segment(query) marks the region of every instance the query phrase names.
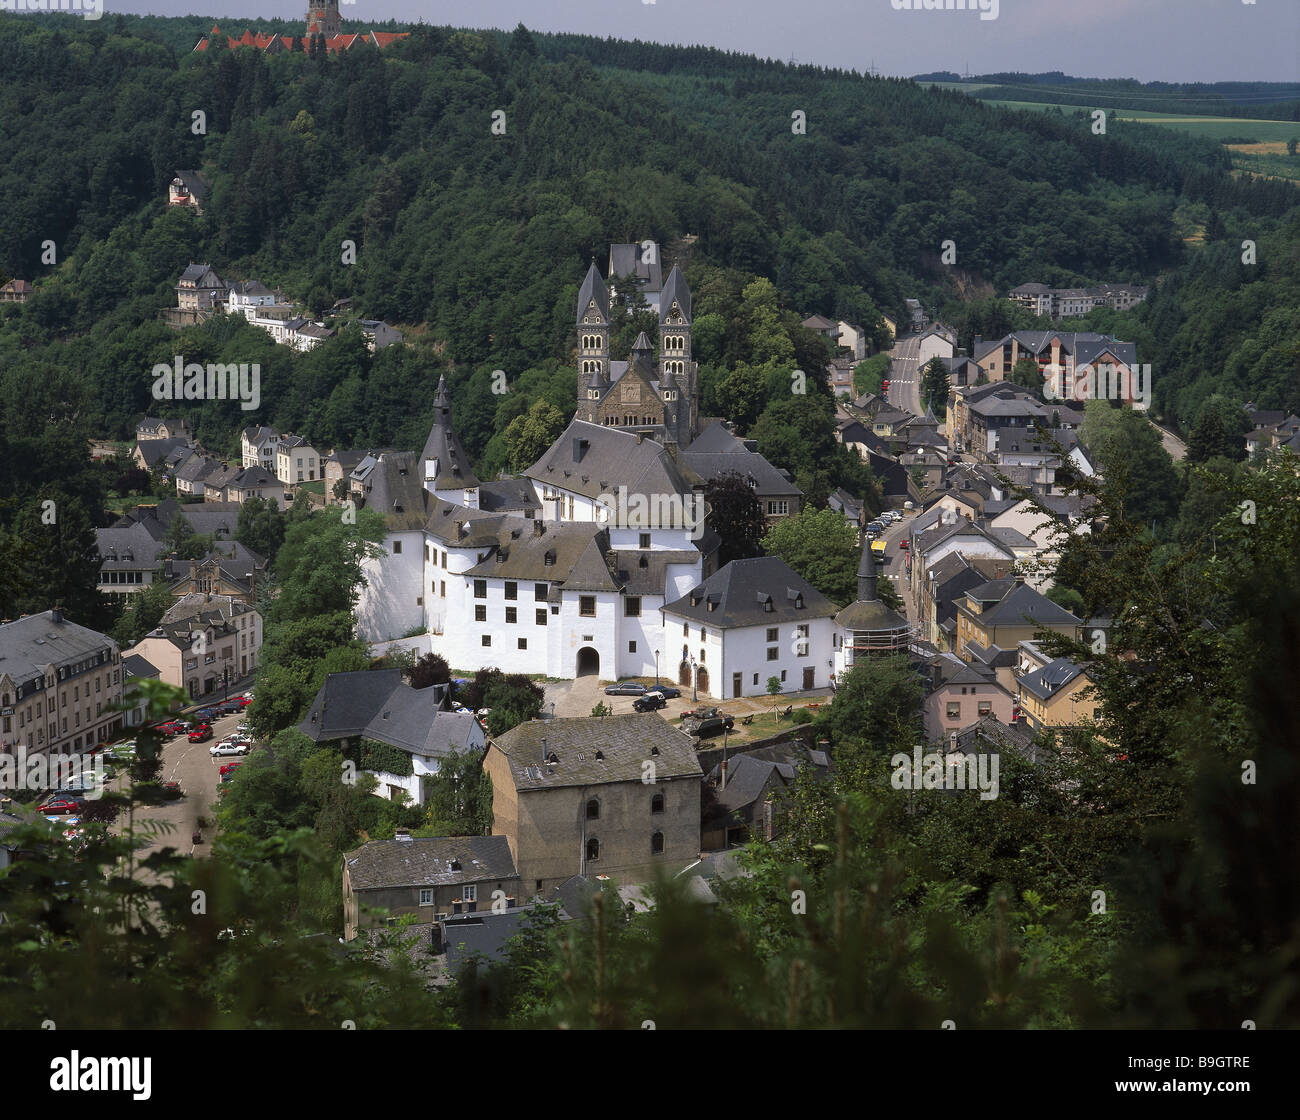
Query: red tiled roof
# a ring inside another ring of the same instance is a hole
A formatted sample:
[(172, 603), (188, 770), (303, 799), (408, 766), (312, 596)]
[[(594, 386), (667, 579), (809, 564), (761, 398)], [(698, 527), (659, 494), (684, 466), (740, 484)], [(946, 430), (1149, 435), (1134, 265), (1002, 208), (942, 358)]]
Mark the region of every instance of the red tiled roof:
[[(382, 49), (403, 38), (408, 37), (409, 33), (370, 32), (342, 34), (325, 38), (326, 49), (333, 53), (350, 49), (360, 43), (372, 43)], [(247, 28), (239, 39), (227, 37), (228, 46), (232, 49), (242, 46), (251, 46), (259, 50), (266, 50), (278, 37), (286, 49), (293, 49), (294, 37), (259, 33), (255, 35)], [(208, 48), (208, 38), (204, 37), (195, 45), (194, 52), (205, 52)], [(310, 37), (304, 36), (298, 40), (304, 53), (310, 48)], [(211, 35), (219, 35), (219, 28), (214, 24)]]

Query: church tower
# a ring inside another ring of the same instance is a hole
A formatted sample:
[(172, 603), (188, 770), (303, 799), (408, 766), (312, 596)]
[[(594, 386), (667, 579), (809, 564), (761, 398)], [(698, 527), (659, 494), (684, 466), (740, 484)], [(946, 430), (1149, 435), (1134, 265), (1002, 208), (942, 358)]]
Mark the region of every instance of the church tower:
[(660, 301), (659, 362), (659, 379), (664, 398), (666, 419), (670, 413), (674, 419), (671, 436), (683, 449), (692, 441), (698, 425), (697, 367), (692, 358), (691, 317), (691, 294), (683, 273), (675, 264), (665, 281)]
[(576, 324), (579, 348), (577, 391), (579, 415), (589, 419), (588, 412), (594, 411), (610, 384), (610, 310), (608, 289), (593, 260), (581, 286), (577, 304)]
[(310, 0), (307, 15), (307, 35), (322, 34), (329, 38), (341, 34), (341, 19), (338, 7), (338, 0)]

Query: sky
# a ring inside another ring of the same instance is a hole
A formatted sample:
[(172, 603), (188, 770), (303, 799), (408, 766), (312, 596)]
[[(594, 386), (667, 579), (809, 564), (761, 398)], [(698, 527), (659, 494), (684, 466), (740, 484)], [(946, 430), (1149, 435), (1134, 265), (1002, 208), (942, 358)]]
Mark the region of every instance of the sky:
[[(440, 0), (343, 0), (340, 7), (345, 28), (363, 29), (370, 19), (457, 26), (511, 28), (522, 22), (532, 30), (572, 32), (658, 42), (702, 44), (768, 57), (903, 77), (942, 70), (971, 73), (1060, 71), (1084, 77), (1130, 77), (1145, 81), (1210, 81), (1258, 80), (1300, 83), (1300, 4), (1295, 0), (947, 0), (987, 6), (986, 10), (920, 10), (923, 0), (506, 0), (471, 2)], [(104, 10), (173, 15), (200, 13), (217, 17), (227, 31), (237, 30), (240, 18), (305, 19), (305, 0), (107, 0)]]

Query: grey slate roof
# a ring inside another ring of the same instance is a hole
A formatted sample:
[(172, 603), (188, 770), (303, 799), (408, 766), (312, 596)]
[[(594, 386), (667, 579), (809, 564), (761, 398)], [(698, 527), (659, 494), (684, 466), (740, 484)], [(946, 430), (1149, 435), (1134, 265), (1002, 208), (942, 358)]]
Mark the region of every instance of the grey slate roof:
[(137, 522), (127, 527), (120, 528), (96, 529), (95, 534), (100, 560), (101, 571), (154, 570), (168, 550), (153, 536), (143, 524)]
[(577, 303), (576, 325), (582, 326), (584, 317), (590, 305), (593, 300), (606, 323), (609, 319), (609, 300), (608, 289), (593, 260), (581, 285)]
[(626, 485), (629, 497), (640, 494), (648, 497), (671, 494), (688, 495), (693, 489), (663, 445), (651, 439), (639, 439), (634, 433), (575, 419), (541, 458), (522, 473), (545, 487), (556, 487), (594, 498)]
[[(656, 781), (678, 778), (698, 778), (703, 775), (690, 737), (671, 726), (655, 712), (601, 717), (580, 717), (530, 721), (520, 724), (492, 742), (507, 758), (516, 789), (522, 794), (533, 790), (642, 781), (644, 762), (654, 762)], [(543, 760), (543, 739), (547, 758), (554, 756), (558, 761), (552, 765)]]
[(177, 170), (174, 178), (179, 178), (189, 193), (202, 202), (207, 194), (206, 182), (196, 170)]
[[(835, 615), (837, 607), (777, 556), (766, 556), (732, 561), (684, 596), (664, 606), (665, 612), (711, 625), (720, 629), (807, 621)], [(770, 599), (773, 610), (766, 611), (766, 602)], [(795, 606), (801, 594), (803, 607)]]
[(738, 752), (727, 759), (727, 779), (725, 788), (721, 788), (722, 763), (718, 763), (709, 774), (709, 780), (719, 785), (715, 793), (717, 802), (723, 809), (738, 812), (752, 805), (761, 794), (774, 774), (781, 785), (789, 785), (795, 780), (798, 770), (805, 766), (812, 767), (819, 776), (830, 774), (830, 761), (825, 752), (808, 749), (797, 741), (746, 752)]
[(160, 670), (145, 658), (137, 654), (133, 654), (123, 657), (122, 664), (125, 676), (144, 678), (160, 678)]
[(435, 887), (514, 879), (517, 874), (507, 838), (503, 836), (451, 836), (447, 837), (396, 839), (370, 842), (344, 856), (353, 890), (378, 890), (397, 887)]
[[(1004, 724), (993, 715), (989, 715), (958, 731), (955, 746), (957, 750), (967, 754), (974, 752), (982, 753), (991, 748), (1008, 748), (1019, 753), (1032, 763), (1038, 762), (1038, 750), (1035, 744), (1035, 733), (1022, 723)], [(951, 751), (953, 742), (950, 738), (945, 741), (945, 748)]]
[(760, 497), (798, 497), (803, 493), (798, 487), (759, 453), (748, 449), (744, 443), (726, 430), (720, 422), (711, 425), (700, 435), (709, 437), (704, 447), (700, 446), (702, 440), (697, 438), (677, 457), (700, 481), (711, 482), (727, 473), (735, 472), (749, 479)]
[(479, 487), (480, 482), (473, 472), (469, 459), (452, 426), (451, 398), (444, 374), (440, 376), (434, 399), (435, 407), (434, 421), (420, 458), (421, 465), (420, 482), (424, 479), (423, 463), (436, 458), (439, 468), (434, 483), (436, 489), (447, 490)]
[(611, 277), (621, 277), (632, 276), (642, 283), (638, 285), (641, 290), (657, 294), (662, 288), (662, 268), (658, 252), (643, 253), (641, 242), (610, 244), (609, 268)]
[[(572, 590), (617, 591), (619, 587), (606, 560), (609, 544), (608, 533), (595, 523), (545, 523), (516, 518), (503, 518), (491, 554), (466, 572), (465, 576), (557, 582)], [(536, 535), (535, 525), (545, 525), (545, 532)], [(549, 554), (553, 563), (546, 563)]]
[(147, 468), (151, 468), (161, 462), (173, 451), (178, 448), (184, 448), (188, 446), (188, 441), (180, 436), (165, 439), (147, 440), (137, 440), (137, 447)]
[[(1106, 352), (1111, 353), (1117, 361), (1130, 366), (1136, 363), (1136, 345), (1131, 342), (1121, 342), (1108, 335), (1092, 332), (1071, 332), (1027, 330), (1014, 332), (999, 339), (983, 341), (973, 347), (973, 357), (978, 362), (994, 351), (999, 350), (1011, 339), (1015, 339), (1020, 350), (1027, 350), (1036, 356), (1050, 352), (1052, 339), (1060, 339), (1062, 351), (1073, 355), (1076, 368), (1095, 361)], [(1082, 289), (1076, 294), (1087, 295)], [(1069, 294), (1063, 290), (1060, 295)]]
[(330, 673), (298, 729), (316, 742), (363, 736), (425, 757), (442, 758), (467, 749), (474, 722), (472, 714), (445, 711), (447, 686), (439, 685), (417, 690), (402, 682), (400, 669)]
[(62, 665), (118, 649), (116, 643), (104, 635), (65, 619), (56, 622), (52, 610), (0, 624), (0, 674), (8, 674), (19, 686), (42, 675), (44, 667), (51, 664)]
[(1068, 658), (1057, 658), (1034, 672), (1020, 678), (1021, 689), (1040, 699), (1046, 699), (1054, 693), (1070, 683), (1083, 672), (1083, 668)]
[(979, 617), (982, 622), (1000, 625), (1021, 625), (1030, 622), (1042, 627), (1057, 625), (1080, 626), (1082, 621), (1067, 610), (1061, 607), (1025, 584), (1016, 584), (995, 606), (983, 609)]
[(677, 303), (687, 324), (692, 322), (691, 293), (681, 269), (674, 265), (664, 283), (659, 305), (661, 323), (666, 322), (673, 303)]
[(487, 512), (537, 511), (540, 505), (535, 489), (527, 478), (512, 478), (488, 482), (481, 482), (479, 488), (479, 508)]
[(445, 939), (448, 971), (454, 972), (473, 957), (481, 957), (487, 960), (499, 960), (503, 958), (508, 940), (520, 931), (530, 911), (530, 907), (518, 907), (499, 912), (488, 910), (462, 915), (451, 915), (441, 924)]

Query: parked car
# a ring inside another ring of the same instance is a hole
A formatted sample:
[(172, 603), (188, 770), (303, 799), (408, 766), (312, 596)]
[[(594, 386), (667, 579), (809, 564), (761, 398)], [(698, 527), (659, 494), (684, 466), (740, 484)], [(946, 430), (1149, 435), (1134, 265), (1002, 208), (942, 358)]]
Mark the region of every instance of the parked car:
[(253, 699), (249, 696), (245, 695), (237, 698), (236, 702), (241, 710), (251, 705)]
[(910, 546), (909, 539), (905, 537), (899, 541), (899, 546), (900, 550), (907, 550)]
[(134, 761), (136, 757), (136, 741), (132, 739), (113, 744), (107, 748), (106, 757), (121, 761)]
[(734, 727), (734, 718), (721, 712), (715, 707), (699, 708), (682, 722), (682, 730), (689, 734), (701, 737), (707, 737)]
[(672, 699), (679, 698), (682, 694), (679, 688), (664, 684), (656, 686), (654, 690), (661, 694), (666, 699)]
[(182, 798), (184, 794), (179, 782), (173, 781), (165, 781), (162, 786), (165, 797), (172, 800)]
[(51, 815), (60, 815), (79, 812), (83, 808), (84, 802), (80, 799), (67, 796), (56, 796), (52, 797), (38, 808), (41, 813)]
[(667, 701), (662, 695), (656, 692), (650, 692), (633, 700), (633, 710), (637, 712), (649, 712), (662, 709), (667, 706)]
[(887, 543), (884, 539), (873, 539), (870, 546), (874, 554), (878, 557), (884, 557), (886, 551)]
[(636, 682), (620, 682), (606, 687), (604, 691), (606, 695), (615, 696), (623, 695), (642, 696), (647, 692), (646, 686)]
[(214, 757), (247, 754), (248, 750), (248, 744), (241, 742), (233, 742), (228, 739), (224, 739), (210, 747), (210, 755)]
[(218, 706), (218, 711), (223, 714), (236, 714), (242, 711), (245, 704), (242, 697), (225, 701)]
[(878, 519), (872, 521), (867, 524), (866, 529), (871, 532), (879, 533), (883, 532), (888, 528), (885, 522)]
[(198, 743), (206, 741), (214, 737), (210, 726), (206, 724), (202, 724), (190, 731), (188, 735), (188, 741), (192, 743)]
[(206, 723), (215, 718), (220, 714), (219, 709), (215, 707), (207, 707), (197, 710), (193, 715), (195, 720), (201, 723)]
[(158, 725), (156, 729), (161, 735), (168, 737), (174, 737), (183, 733), (187, 733), (190, 725), (184, 721), (178, 720), (170, 720)]

